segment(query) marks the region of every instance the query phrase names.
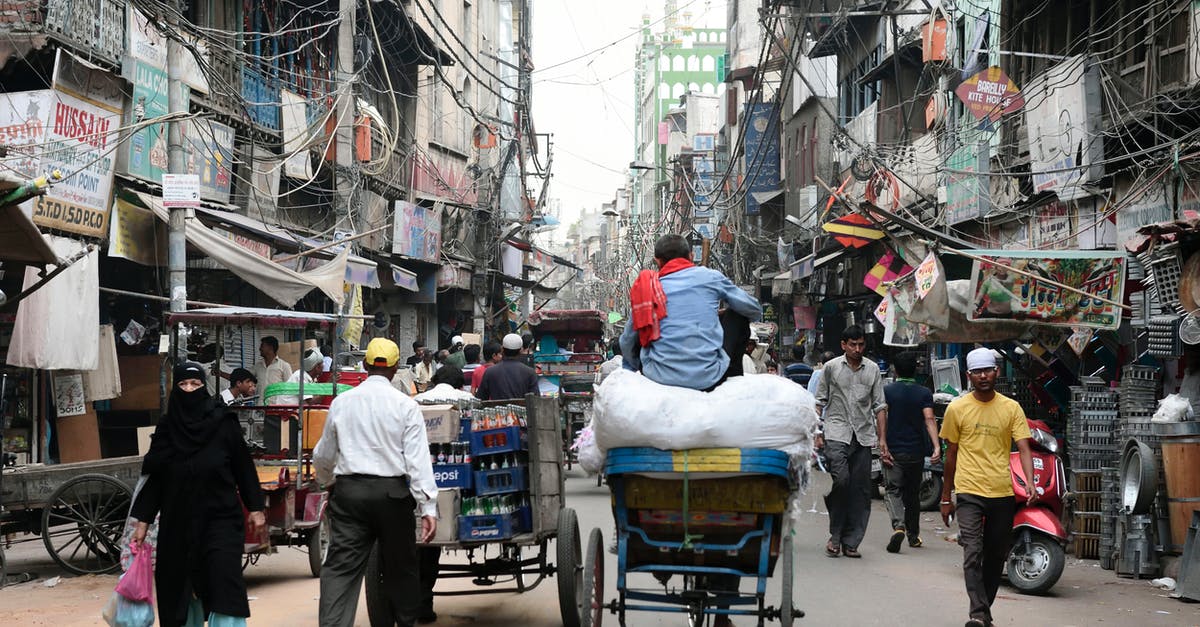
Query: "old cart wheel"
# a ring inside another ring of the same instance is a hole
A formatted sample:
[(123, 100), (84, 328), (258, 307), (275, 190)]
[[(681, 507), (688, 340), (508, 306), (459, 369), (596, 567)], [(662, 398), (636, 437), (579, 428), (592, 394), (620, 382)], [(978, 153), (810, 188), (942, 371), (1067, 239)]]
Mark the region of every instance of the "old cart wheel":
[(365, 576), (365, 589), (366, 601), (369, 623), (372, 627), (395, 627), (396, 619), (382, 587), (382, 573), (379, 555), (379, 547), (376, 543), (368, 557)]
[(322, 565), (328, 551), (331, 535), (331, 523), (328, 515), (322, 514), (320, 521), (317, 526), (309, 530), (308, 543), (308, 559), (311, 573), (313, 577), (319, 577)]
[(109, 573), (119, 568), (122, 534), (131, 503), (131, 492), (128, 486), (109, 476), (98, 474), (84, 474), (71, 479), (56, 489), (44, 507), (42, 517), (42, 537), (47, 551), (57, 564), (70, 573), (78, 575)]
[(573, 509), (563, 508), (559, 513), (557, 527), (556, 551), (557, 555), (557, 576), (560, 611), (564, 627), (581, 627), (583, 584), (581, 545), (577, 516)]
[(782, 567), (780, 621), (782, 627), (791, 627), (793, 623), (793, 578), (794, 562), (791, 532), (785, 531), (781, 542), (780, 549), (783, 562)]
[(581, 627), (600, 627), (605, 609), (603, 604), (604, 582), (604, 547), (602, 533), (599, 528), (593, 528), (590, 534), (587, 551), (584, 556)]

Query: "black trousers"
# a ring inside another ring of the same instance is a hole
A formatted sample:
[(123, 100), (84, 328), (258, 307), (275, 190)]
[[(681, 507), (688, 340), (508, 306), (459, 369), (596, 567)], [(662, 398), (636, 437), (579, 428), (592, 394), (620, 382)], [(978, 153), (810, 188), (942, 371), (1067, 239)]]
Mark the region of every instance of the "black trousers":
[(825, 450), (827, 467), (832, 480), (831, 492), (825, 497), (829, 518), (830, 539), (833, 543), (851, 549), (857, 549), (864, 537), (869, 522), (871, 502), (871, 448), (862, 446), (853, 435), (850, 443), (826, 441)]
[(440, 547), (420, 547), (418, 550), (421, 587), (421, 611), (433, 611), (434, 595), (433, 591), (438, 577), (442, 551)]
[(983, 620), (990, 624), (992, 620), (990, 608), (996, 597), (1005, 562), (1010, 549), (1013, 522), (1016, 506), (1014, 497), (987, 498), (969, 494), (957, 494), (956, 508), (959, 530), (959, 544), (964, 548), (963, 566), (965, 585), (969, 601), (969, 617)]
[(924, 468), (924, 456), (896, 452), (893, 456), (894, 462), (892, 466), (883, 468), (886, 487), (885, 501), (890, 517), (893, 530), (905, 530), (908, 539), (915, 540), (919, 535), (920, 511), (920, 490)]
[(326, 559), (322, 567), (320, 585), (319, 624), (323, 627), (353, 627), (358, 599), (368, 558), (374, 546), (378, 541), (383, 590), (400, 627), (411, 627), (415, 620), (421, 597), (415, 530), (415, 501), (410, 492), (406, 478), (351, 476), (342, 475), (337, 478), (329, 505), (331, 520), (331, 540)]

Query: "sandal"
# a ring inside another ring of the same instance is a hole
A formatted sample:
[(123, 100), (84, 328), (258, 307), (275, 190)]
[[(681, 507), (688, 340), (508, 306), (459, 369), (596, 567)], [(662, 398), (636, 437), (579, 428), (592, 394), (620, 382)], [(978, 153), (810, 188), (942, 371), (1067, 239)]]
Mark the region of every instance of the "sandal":
[(828, 557), (835, 558), (840, 557), (841, 553), (841, 547), (831, 540), (827, 542), (825, 548), (825, 552)]
[(845, 547), (847, 548), (843, 548), (843, 553), (846, 557), (851, 558), (861, 558), (862, 556), (860, 552), (856, 549)]

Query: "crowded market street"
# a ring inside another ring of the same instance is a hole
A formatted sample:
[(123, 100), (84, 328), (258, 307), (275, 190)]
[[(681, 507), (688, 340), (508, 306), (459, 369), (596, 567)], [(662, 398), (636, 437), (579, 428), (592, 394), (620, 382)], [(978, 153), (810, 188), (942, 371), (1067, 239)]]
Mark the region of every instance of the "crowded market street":
[[(945, 540), (946, 532), (934, 512), (922, 515), (923, 549), (904, 548), (897, 556), (885, 552), (887, 517), (882, 500), (875, 501), (862, 560), (828, 559), (821, 550), (827, 521), (822, 503), (814, 495), (827, 490), (828, 476), (817, 472), (812, 489), (803, 497), (804, 510), (796, 530), (796, 604), (807, 613), (797, 624), (820, 626), (906, 625), (959, 625), (967, 599), (962, 587), (960, 547)], [(1200, 624), (1200, 605), (1179, 602), (1144, 580), (1119, 579), (1098, 567), (1096, 561), (1069, 557), (1066, 572), (1047, 597), (1022, 596), (1003, 586), (994, 607), (996, 625), (1046, 626), (1103, 625), (1136, 625), (1144, 627)], [(0, 590), (0, 613), (7, 625), (68, 627), (102, 625), (100, 613), (116, 582), (116, 575), (69, 577), (56, 568), (38, 543), (16, 545), (8, 553), (10, 571), (34, 570), (39, 579)], [(318, 582), (309, 576), (307, 558), (302, 551), (284, 548), (246, 570), (251, 609), (250, 626), (302, 626), (317, 625)], [(507, 593), (462, 597), (437, 597), (438, 626), (518, 627), (558, 627), (561, 623), (554, 580), (548, 580), (523, 595)], [(576, 508), (584, 534), (594, 526), (601, 527), (608, 543), (612, 528), (608, 490), (575, 469), (567, 476), (568, 506)], [(630, 613), (627, 625), (684, 625), (681, 615)], [(614, 595), (615, 556), (606, 552), (606, 602)], [(356, 626), (369, 627), (364, 597), (360, 596)], [(768, 588), (768, 604), (778, 604), (779, 580), (775, 577)], [(616, 616), (604, 615), (605, 624), (617, 625)], [(742, 617), (735, 625), (752, 625), (754, 620)], [(46, 585), (53, 577), (62, 577), (53, 588)]]

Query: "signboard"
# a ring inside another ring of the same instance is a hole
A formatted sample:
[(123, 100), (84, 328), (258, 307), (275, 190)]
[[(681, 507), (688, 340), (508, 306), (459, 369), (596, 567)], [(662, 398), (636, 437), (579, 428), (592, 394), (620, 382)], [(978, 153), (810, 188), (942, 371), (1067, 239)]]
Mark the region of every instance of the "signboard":
[(1098, 328), (1116, 331), (1121, 321), (1121, 308), (1014, 272), (1013, 268), (1081, 290), (1089, 294), (1117, 302), (1122, 302), (1125, 271), (1125, 253), (1121, 251), (1031, 251), (985, 250), (974, 253), (1008, 267), (975, 261), (972, 268), (968, 319), (975, 321), (994, 319), (1025, 321), (1057, 326)]
[(759, 211), (759, 204), (754, 195), (761, 192), (778, 190), (780, 186), (780, 154), (778, 124), (778, 118), (771, 103), (746, 104), (746, 130), (744, 138), (744, 172), (747, 179), (745, 201), (746, 215), (756, 215)]
[(977, 120), (996, 122), (1002, 115), (1019, 110), (1024, 106), (1025, 101), (1015, 83), (998, 67), (993, 66), (981, 71), (962, 82), (954, 91), (969, 111)]
[(20, 116), (26, 128), (24, 133), (17, 131), (18, 142), (33, 134), (39, 135), (40, 157), (30, 177), (60, 171), (65, 178), (49, 188), (45, 194), (32, 202), (34, 222), (41, 226), (101, 239), (107, 235), (114, 170), (112, 151), (118, 139), (121, 113), (102, 108), (93, 103), (52, 90), (19, 93), (14, 100), (11, 94), (0, 95), (0, 108), (6, 116)]
[(711, 134), (696, 134), (693, 138), (693, 152), (712, 152), (715, 148), (715, 135)]
[[(157, 22), (150, 19), (130, 3), (127, 8), (129, 45), (127, 52), (130, 58), (166, 72), (167, 66), (168, 43)], [(206, 95), (209, 91), (207, 78), (196, 59), (193, 49), (199, 50), (207, 65), (209, 58), (204, 41), (189, 35), (180, 33), (190, 44), (181, 48), (182, 81), (191, 88)]]
[[(119, 164), (124, 173), (137, 178), (158, 183), (168, 168), (168, 124), (164, 122), (148, 125), (131, 131), (127, 142), (120, 152)], [(169, 113), (167, 72), (143, 61), (135, 61), (132, 67), (132, 99), (125, 118), (127, 126), (161, 117)], [(184, 107), (188, 106), (189, 92), (184, 88)]]
[(441, 246), (441, 210), (440, 205), (432, 209), (398, 200), (394, 204), (394, 218), (392, 244), (392, 253), (433, 263), (438, 263)]
[(1075, 237), (1072, 228), (1071, 210), (1067, 203), (1059, 202), (1054, 202), (1037, 209), (1033, 224), (1034, 245), (1042, 249), (1060, 249), (1075, 248)]
[(157, 219), (152, 212), (118, 199), (114, 204), (110, 226), (108, 253), (109, 257), (121, 257), (146, 266), (167, 266), (167, 232), (166, 225)]
[(219, 203), (228, 204), (230, 200), (234, 143), (234, 130), (229, 126), (210, 120), (191, 120), (181, 125), (184, 134), (185, 170), (188, 174), (198, 175), (200, 180), (199, 193), (201, 198)]
[(974, 172), (987, 172), (987, 162), (986, 153), (989, 146), (985, 143), (964, 145), (953, 152), (947, 161), (949, 171), (947, 178), (945, 215), (947, 224), (952, 225), (978, 218), (985, 214), (989, 197), (989, 188), (985, 183), (985, 177), (975, 175)]
[(198, 175), (192, 174), (174, 174), (168, 173), (162, 175), (162, 189), (163, 207), (168, 208), (198, 208), (200, 204), (200, 179)]
[(1155, 185), (1139, 199), (1122, 207), (1116, 213), (1117, 227), (1117, 245), (1123, 245), (1128, 240), (1137, 235), (1137, 231), (1140, 227), (1174, 219), (1174, 213), (1168, 202), (1162, 187)]
[(1050, 68), (1027, 85), (1025, 92), (1029, 105), (1025, 111), (1033, 181), (1035, 192), (1055, 191), (1060, 200), (1071, 200), (1092, 194), (1081, 187), (1103, 176), (1104, 142), (1098, 126), (1101, 117), (1099, 72), (1084, 56), (1076, 56)]

